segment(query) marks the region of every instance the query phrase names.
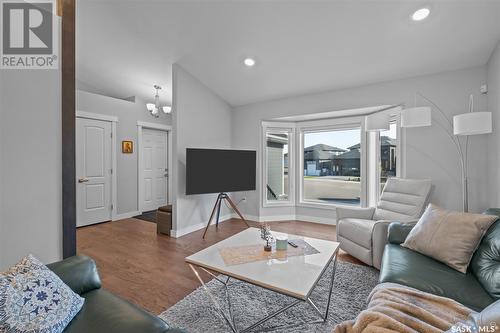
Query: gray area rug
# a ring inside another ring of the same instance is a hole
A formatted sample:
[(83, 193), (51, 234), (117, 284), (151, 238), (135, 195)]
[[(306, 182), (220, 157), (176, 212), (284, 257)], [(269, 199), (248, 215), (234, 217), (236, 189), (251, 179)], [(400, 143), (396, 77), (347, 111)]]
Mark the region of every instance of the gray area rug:
[[(310, 304), (300, 303), (253, 330), (253, 332), (263, 332), (268, 331), (294, 333), (303, 332), (331, 332), (335, 325), (346, 320), (354, 319), (360, 311), (365, 308), (368, 295), (378, 282), (378, 271), (369, 267), (342, 262), (338, 262), (337, 266), (330, 310), (328, 319), (326, 323), (313, 324), (309, 323), (320, 319)], [(209, 298), (208, 294), (200, 287), (182, 300), (161, 314), (160, 317), (172, 327), (182, 328), (191, 333), (205, 333), (232, 332), (223, 318), (215, 309)], [(292, 302), (294, 299), (236, 280), (231, 280), (229, 288), (233, 311), (238, 330), (244, 329), (267, 315)], [(333, 263), (325, 273), (312, 293), (311, 298), (321, 311), (325, 311)], [(206, 284), (215, 295), (228, 314), (223, 284), (214, 279)], [(272, 327), (284, 325), (288, 326), (277, 330)]]

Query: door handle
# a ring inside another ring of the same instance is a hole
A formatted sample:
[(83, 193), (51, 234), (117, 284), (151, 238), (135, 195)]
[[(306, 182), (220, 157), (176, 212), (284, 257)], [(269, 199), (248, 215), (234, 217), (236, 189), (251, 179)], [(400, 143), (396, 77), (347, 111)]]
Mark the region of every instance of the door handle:
[(90, 181), (86, 178), (81, 178), (77, 180), (79, 181), (77, 182), (81, 183), (84, 183)]

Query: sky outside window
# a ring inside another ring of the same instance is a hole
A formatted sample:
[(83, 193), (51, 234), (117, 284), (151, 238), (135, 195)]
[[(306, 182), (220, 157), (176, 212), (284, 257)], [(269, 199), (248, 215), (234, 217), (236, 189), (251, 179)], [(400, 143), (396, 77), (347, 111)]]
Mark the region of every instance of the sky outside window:
[(304, 138), (304, 148), (309, 147), (318, 144), (325, 144), (334, 147), (345, 149), (356, 144), (360, 143), (360, 129), (348, 129), (346, 130), (338, 130), (319, 132), (309, 133), (305, 133)]
[[(305, 133), (304, 138), (304, 148), (309, 147), (318, 144), (325, 144), (339, 148), (346, 149), (349, 147), (360, 143), (360, 135), (359, 129), (349, 129), (345, 130), (338, 130), (328, 131), (309, 133)], [(382, 132), (384, 133), (382, 134), (390, 137), (396, 137), (396, 126), (391, 126), (390, 130)]]

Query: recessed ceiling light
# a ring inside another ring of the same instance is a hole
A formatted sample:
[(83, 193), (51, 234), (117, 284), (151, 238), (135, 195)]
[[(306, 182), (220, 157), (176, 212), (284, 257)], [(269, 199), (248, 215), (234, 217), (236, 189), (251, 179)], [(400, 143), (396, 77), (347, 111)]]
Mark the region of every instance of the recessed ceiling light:
[(245, 58), (243, 62), (244, 62), (245, 66), (250, 67), (254, 66), (256, 62), (255, 59), (251, 58)]
[(425, 19), (429, 16), (430, 12), (430, 9), (425, 7), (417, 10), (411, 15), (412, 20), (417, 21), (421, 21)]

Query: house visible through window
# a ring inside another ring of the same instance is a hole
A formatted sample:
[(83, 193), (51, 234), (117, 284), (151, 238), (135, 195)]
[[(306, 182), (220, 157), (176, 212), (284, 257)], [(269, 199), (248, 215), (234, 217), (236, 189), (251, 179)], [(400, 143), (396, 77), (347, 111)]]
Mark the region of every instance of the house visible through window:
[(302, 198), (304, 202), (313, 202), (327, 204), (360, 205), (361, 189), (361, 128), (355, 128), (304, 132), (303, 177)]
[(380, 132), (380, 191), (382, 191), (388, 178), (396, 177), (397, 171), (397, 124), (394, 122), (390, 124), (390, 129), (385, 131)]
[(266, 132), (266, 157), (267, 171), (266, 194), (267, 200), (268, 202), (277, 201), (285, 201), (289, 200), (289, 193), (290, 189), (289, 180), (289, 174), (288, 170), (289, 166), (289, 142), (290, 136), (288, 132)]

